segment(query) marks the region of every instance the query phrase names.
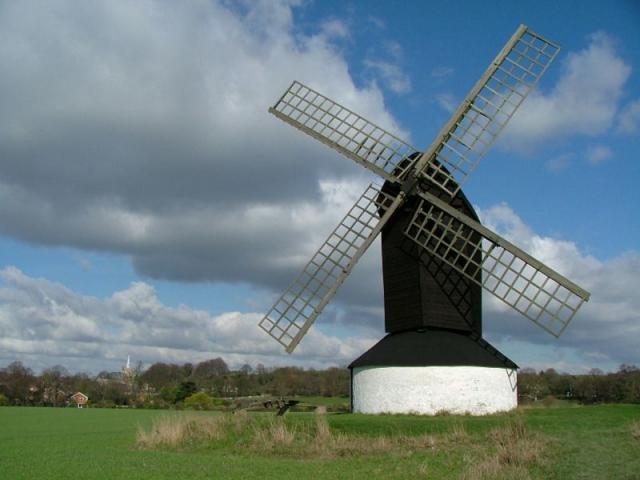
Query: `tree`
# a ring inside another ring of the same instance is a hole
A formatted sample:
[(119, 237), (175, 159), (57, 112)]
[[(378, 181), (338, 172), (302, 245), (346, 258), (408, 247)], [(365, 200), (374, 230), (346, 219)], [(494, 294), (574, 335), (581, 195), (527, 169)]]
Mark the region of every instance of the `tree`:
[(176, 401), (178, 391), (178, 387), (170, 386), (164, 386), (160, 391), (160, 398), (165, 401), (169, 403), (175, 404), (177, 400)]
[(184, 381), (179, 384), (175, 397), (175, 401), (178, 402), (185, 400), (186, 398), (190, 396), (197, 391), (197, 387), (194, 381)]
[(194, 371), (194, 367), (192, 363), (187, 362), (181, 366), (183, 378), (187, 378), (193, 375)]
[(532, 401), (536, 401), (550, 394), (549, 386), (543, 372), (539, 375), (534, 373), (522, 374), (518, 375), (518, 391), (520, 396)]
[(17, 405), (21, 405), (33, 403), (32, 393), (32, 389), (35, 385), (35, 378), (31, 369), (26, 367), (19, 361), (14, 361), (6, 367), (4, 376), (7, 388), (7, 396), (11, 404)]
[(64, 380), (68, 375), (68, 371), (62, 366), (57, 365), (43, 370), (40, 376), (40, 384), (42, 388), (42, 401), (44, 405), (58, 406), (66, 400), (67, 394), (63, 389)]
[(345, 368), (337, 368), (330, 368), (322, 372), (323, 376), (323, 390), (322, 394), (326, 396), (348, 396), (350, 385), (350, 378), (348, 370)]
[(195, 369), (194, 376), (200, 379), (205, 379), (209, 380), (229, 373), (229, 369), (227, 364), (222, 358), (218, 357), (218, 358), (208, 360), (201, 362), (197, 365)]
[(635, 365), (621, 364), (619, 368), (619, 373), (629, 373), (634, 372), (639, 370), (637, 366)]
[(186, 378), (184, 368), (178, 365), (159, 362), (151, 365), (145, 372), (141, 374), (140, 379), (143, 383), (146, 383), (157, 390), (160, 390), (165, 387), (176, 385)]

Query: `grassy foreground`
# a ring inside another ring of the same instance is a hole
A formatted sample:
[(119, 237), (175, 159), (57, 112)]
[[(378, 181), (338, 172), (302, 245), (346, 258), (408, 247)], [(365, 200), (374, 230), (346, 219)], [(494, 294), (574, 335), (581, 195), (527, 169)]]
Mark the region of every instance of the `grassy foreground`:
[(604, 406), (521, 409), (517, 414), (482, 417), (460, 417), (368, 416), (332, 413), (319, 423), (313, 414), (289, 414), (284, 423), (277, 423), (269, 416), (254, 413), (245, 418), (213, 420), (220, 414), (198, 413), (196, 425), (210, 425), (208, 433), (196, 432), (174, 446), (153, 444), (154, 428), (190, 418), (195, 414), (136, 410), (25, 408), (0, 407), (0, 479), (60, 479), (78, 476), (88, 479), (191, 479), (338, 478), (416, 478), (445, 479), (453, 478), (640, 479), (640, 405), (608, 405)]

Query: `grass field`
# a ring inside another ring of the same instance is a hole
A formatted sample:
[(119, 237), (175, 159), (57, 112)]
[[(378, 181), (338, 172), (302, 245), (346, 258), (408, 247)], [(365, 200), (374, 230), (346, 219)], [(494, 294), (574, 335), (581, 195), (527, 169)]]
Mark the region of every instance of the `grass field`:
[[(242, 435), (231, 435), (220, 441), (195, 442), (176, 448), (142, 449), (136, 446), (136, 436), (140, 429), (149, 430), (152, 424), (172, 415), (192, 415), (196, 414), (141, 410), (25, 408), (0, 407), (0, 479), (66, 479), (77, 476), (87, 479), (202, 479), (207, 478), (236, 479), (293, 478), (297, 479), (386, 478), (474, 478), (473, 465), (496, 456), (500, 441), (497, 434), (520, 418), (526, 427), (526, 436), (542, 439), (543, 451), (542, 459), (524, 470), (508, 467), (503, 478), (574, 479), (640, 479), (640, 405), (606, 405), (583, 407), (525, 408), (515, 414), (480, 417), (441, 416), (437, 417), (393, 416), (368, 416), (345, 414), (330, 414), (326, 417), (335, 438), (358, 439), (363, 448), (355, 454), (338, 449), (326, 454), (301, 454), (294, 442), (292, 449), (264, 448), (243, 440)], [(294, 429), (314, 421), (314, 414), (292, 413), (287, 416), (285, 424)], [(381, 437), (396, 438), (387, 451), (379, 449)], [(251, 414), (250, 418), (263, 422), (274, 422), (264, 414)], [(404, 436), (419, 438), (403, 448)], [(200, 413), (198, 418), (209, 419), (217, 413)], [(522, 443), (513, 448), (530, 449), (530, 444)]]

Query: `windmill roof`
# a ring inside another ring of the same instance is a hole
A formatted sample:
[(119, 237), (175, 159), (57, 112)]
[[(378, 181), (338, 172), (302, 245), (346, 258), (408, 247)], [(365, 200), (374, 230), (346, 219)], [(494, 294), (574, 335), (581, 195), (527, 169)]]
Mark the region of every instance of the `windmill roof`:
[(503, 368), (519, 368), (516, 364), (483, 339), (475, 335), (440, 329), (423, 329), (392, 333), (388, 335), (349, 365), (350, 369), (367, 366), (477, 366)]

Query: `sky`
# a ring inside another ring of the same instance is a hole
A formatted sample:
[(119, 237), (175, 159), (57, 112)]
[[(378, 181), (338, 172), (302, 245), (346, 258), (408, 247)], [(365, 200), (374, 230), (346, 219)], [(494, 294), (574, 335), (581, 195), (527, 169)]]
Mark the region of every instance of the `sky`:
[(275, 118), (266, 112), (295, 78), (418, 146), (424, 149), (521, 22), (562, 46), (558, 57), (464, 187), (483, 223), (592, 293), (560, 339), (551, 336), (492, 297), (483, 297), (484, 336), (520, 366), (580, 373), (595, 367), (614, 372), (620, 364), (640, 364), (640, 317), (640, 190), (640, 2), (632, 1), (443, 2), (321, 1), (40, 1), (0, 2), (0, 367), (18, 359), (37, 371), (55, 365), (86, 372), (120, 369), (129, 354), (134, 362), (196, 362), (220, 356), (235, 368), (245, 363), (310, 367), (346, 366), (384, 336), (380, 245), (375, 242), (295, 352), (290, 356), (256, 325), (375, 175)]

